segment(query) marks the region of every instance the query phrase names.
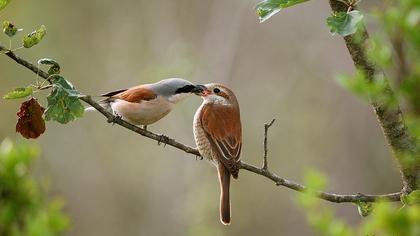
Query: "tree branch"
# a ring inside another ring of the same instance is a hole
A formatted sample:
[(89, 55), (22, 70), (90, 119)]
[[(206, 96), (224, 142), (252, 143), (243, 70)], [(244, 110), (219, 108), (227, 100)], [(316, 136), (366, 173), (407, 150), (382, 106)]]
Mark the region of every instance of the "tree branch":
[[(371, 98), (371, 104), (377, 116), (379, 123), (390, 146), (399, 164), (403, 183), (403, 193), (409, 193), (418, 188), (420, 181), (420, 149), (414, 139), (409, 133), (407, 127), (404, 122), (403, 114), (398, 103), (392, 105), (382, 99), (375, 98)], [(354, 34), (344, 37), (345, 43), (355, 65), (359, 69), (363, 71), (368, 81), (372, 82), (376, 80), (376, 75), (383, 75), (387, 83), (383, 93), (384, 97), (397, 101), (394, 93), (383, 71), (381, 70), (369, 60), (366, 54), (366, 47), (369, 36), (365, 27), (361, 27), (360, 32), (360, 38)], [(347, 11), (348, 6), (339, 0), (329, 0), (330, 7), (335, 12), (343, 12)]]
[[(108, 122), (115, 123), (134, 132), (158, 142), (158, 144), (162, 143), (176, 148), (190, 154), (201, 157), (197, 149), (191, 147), (178, 142), (171, 138), (151, 132), (127, 122), (109, 112), (89, 96), (83, 95), (78, 98), (93, 107), (106, 117)], [(274, 122), (274, 118), (270, 123), (264, 125), (264, 146), (263, 167), (259, 168), (243, 161), (242, 160), (240, 168), (272, 180), (277, 186), (283, 186), (299, 192), (304, 192), (308, 189), (301, 184), (282, 178), (268, 170), (267, 163), (267, 134), (268, 130)], [(318, 197), (327, 201), (336, 203), (353, 202), (373, 202), (382, 199), (390, 201), (400, 201), (401, 192), (379, 195), (366, 195), (361, 193), (345, 195), (323, 192), (317, 192)], [(48, 79), (48, 74), (31, 63), (19, 57), (13, 52), (8, 50), (0, 45), (0, 50), (7, 50), (5, 54), (19, 64), (29, 69), (44, 79)]]
[[(360, 202), (374, 202), (380, 199), (391, 201), (400, 201), (401, 192), (379, 195), (370, 195), (358, 193), (356, 194), (343, 195), (339, 194), (323, 192), (318, 192), (315, 194), (320, 198), (327, 201), (336, 203), (355, 202), (353, 203)], [(256, 174), (263, 176), (273, 181), (278, 186), (283, 186), (300, 192), (304, 192), (308, 189), (301, 184), (280, 177), (274, 173), (267, 170), (262, 169), (246, 163), (242, 161), (241, 164), (241, 169), (245, 169)]]

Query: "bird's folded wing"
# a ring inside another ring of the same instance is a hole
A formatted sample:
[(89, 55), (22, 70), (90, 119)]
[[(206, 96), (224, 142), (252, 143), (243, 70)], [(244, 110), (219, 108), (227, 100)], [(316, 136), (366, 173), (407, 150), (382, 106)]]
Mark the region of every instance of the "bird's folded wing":
[(225, 106), (217, 106), (210, 105), (203, 107), (201, 114), (201, 122), (207, 137), (212, 145), (212, 149), (218, 156), (219, 160), (231, 173), (236, 178), (239, 169), (239, 165), (241, 148), (241, 125), (238, 111), (233, 108)]
[(119, 90), (112, 91), (104, 94), (99, 95), (102, 97), (111, 97), (118, 94), (128, 90), (129, 89), (121, 89)]
[(139, 103), (142, 101), (147, 101), (155, 99), (158, 95), (151, 90), (142, 85), (139, 86), (133, 87), (128, 89), (124, 89), (107, 93), (100, 96), (108, 97), (112, 100), (119, 99), (134, 103)]

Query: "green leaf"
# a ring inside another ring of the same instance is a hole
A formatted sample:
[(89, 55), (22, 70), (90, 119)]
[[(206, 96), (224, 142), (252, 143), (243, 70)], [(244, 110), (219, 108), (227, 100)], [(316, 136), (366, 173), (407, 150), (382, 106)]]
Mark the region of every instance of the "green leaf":
[(53, 86), (55, 85), (60, 86), (65, 89), (67, 93), (71, 96), (78, 97), (80, 94), (69, 81), (65, 80), (62, 76), (56, 75), (51, 75), (49, 78), (49, 80), (51, 80), (53, 84)]
[(387, 82), (384, 78), (379, 75), (376, 77), (374, 81), (370, 82), (366, 79), (363, 71), (358, 70), (354, 77), (343, 75), (337, 77), (337, 80), (340, 85), (348, 90), (353, 93), (366, 100), (374, 99), (378, 99), (384, 97), (384, 92), (387, 86)]
[(420, 118), (413, 115), (407, 114), (407, 116), (405, 118), (406, 123), (409, 130), (412, 135), (420, 140)]
[(327, 180), (324, 174), (315, 170), (312, 170), (310, 169), (306, 171), (303, 180), (304, 178), (304, 182), (308, 189), (317, 190), (321, 191), (322, 190), (327, 186)]
[(307, 188), (304, 192), (303, 194), (299, 195), (298, 199), (301, 204), (305, 207), (314, 207), (318, 204), (320, 200), (317, 196), (317, 191), (321, 191), (325, 188), (327, 184), (327, 180), (325, 176), (321, 173), (317, 171), (313, 170), (306, 170), (305, 173), (303, 180), (304, 184)]
[(26, 235), (37, 236), (54, 236), (63, 235), (64, 231), (70, 226), (70, 221), (68, 217), (64, 212), (64, 202), (59, 198), (52, 197), (48, 190), (49, 188), (45, 185), (45, 181), (38, 182), (33, 176), (32, 171), (35, 158), (39, 155), (39, 150), (31, 146), (19, 144), (13, 144), (10, 140), (6, 139), (2, 142), (0, 140), (0, 190), (1, 194), (0, 199), (0, 235), (5, 236), (22, 236)]
[(23, 45), (25, 48), (29, 48), (39, 43), (45, 35), (46, 33), (46, 28), (43, 24), (38, 30), (34, 31), (27, 35), (23, 37)]
[(0, 9), (1, 11), (4, 7), (5, 9), (5, 6), (12, 0), (0, 0)]
[(12, 37), (18, 32), (22, 30), (23, 29), (18, 29), (15, 25), (8, 21), (4, 21), (3, 24), (3, 31), (7, 36)]
[(38, 64), (49, 65), (51, 66), (48, 71), (48, 73), (49, 75), (58, 74), (60, 73), (60, 65), (55, 60), (47, 58), (43, 58), (43, 59), (38, 60)]
[(420, 204), (420, 190), (416, 190), (407, 195), (403, 195), (401, 198), (401, 201), (406, 205), (411, 205)]
[(344, 37), (355, 33), (360, 25), (363, 19), (363, 16), (360, 11), (356, 10), (352, 10), (354, 11), (346, 12), (339, 12), (333, 13), (333, 15), (327, 18), (327, 24), (330, 28), (330, 32), (334, 35), (336, 33)]
[(17, 88), (3, 96), (3, 99), (16, 99), (26, 97), (32, 94), (33, 92), (33, 91), (32, 87), (29, 86), (25, 88)]
[(264, 22), (265, 21), (277, 13), (282, 9), (293, 6), (294, 5), (308, 1), (309, 0), (265, 0), (257, 4), (256, 8), (257, 12), (257, 14), (259, 17), (260, 23)]
[(360, 216), (365, 217), (369, 215), (373, 210), (373, 204), (368, 202), (360, 202), (356, 203), (358, 207), (358, 211)]
[(53, 86), (51, 94), (47, 98), (48, 105), (45, 114), (45, 120), (54, 120), (60, 123), (65, 124), (77, 118), (82, 116), (84, 112), (84, 108), (78, 98), (80, 94), (73, 86), (73, 85), (62, 77), (57, 75), (52, 75), (54, 76), (50, 76), (50, 80), (53, 82)]
[(375, 204), (375, 208), (370, 217), (363, 221), (364, 226), (363, 232), (357, 235), (390, 235), (405, 235), (409, 236), (414, 235), (419, 235), (420, 219), (420, 209), (419, 205), (415, 205), (411, 206), (405, 205), (404, 207), (398, 208), (395, 204), (388, 202), (384, 201), (380, 201)]
[(382, 68), (386, 68), (392, 65), (392, 53), (391, 46), (386, 44), (383, 39), (377, 36), (373, 36), (369, 39), (368, 43), (367, 52), (368, 57), (375, 63), (382, 67)]

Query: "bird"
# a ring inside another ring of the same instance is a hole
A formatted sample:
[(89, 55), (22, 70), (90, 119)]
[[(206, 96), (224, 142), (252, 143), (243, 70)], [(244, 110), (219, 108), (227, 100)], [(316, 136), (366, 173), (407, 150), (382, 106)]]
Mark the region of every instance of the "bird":
[(209, 161), (216, 166), (217, 170), (220, 187), (220, 221), (225, 225), (231, 224), (230, 193), (229, 194), (231, 176), (237, 180), (240, 166), (240, 156), (242, 145), (242, 130), (240, 116), (240, 108), (235, 94), (228, 88), (224, 85), (216, 83), (201, 85), (197, 85), (196, 95), (202, 96), (203, 101), (200, 107), (196, 111), (193, 124), (194, 136), (195, 142), (201, 156)]
[[(144, 84), (124, 89), (117, 90), (100, 95), (101, 97), (105, 97), (105, 99), (99, 101), (99, 104), (106, 109), (113, 112), (117, 117), (135, 125), (142, 125), (146, 130), (148, 125), (152, 124), (158, 121), (168, 114), (173, 109), (174, 105), (185, 98), (189, 94), (202, 90), (189, 81), (179, 78), (169, 78), (150, 84)], [(85, 109), (87, 111), (95, 109), (90, 107)]]

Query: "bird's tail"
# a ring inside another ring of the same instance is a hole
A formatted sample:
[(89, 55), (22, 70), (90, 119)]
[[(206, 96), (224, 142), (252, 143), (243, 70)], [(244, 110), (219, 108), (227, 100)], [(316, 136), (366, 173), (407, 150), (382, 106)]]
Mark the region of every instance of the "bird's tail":
[(220, 218), (221, 222), (225, 225), (230, 225), (231, 221), (230, 197), (230, 192), (229, 194), (230, 186), (230, 173), (222, 163), (220, 163), (217, 168), (218, 172), (220, 187)]

